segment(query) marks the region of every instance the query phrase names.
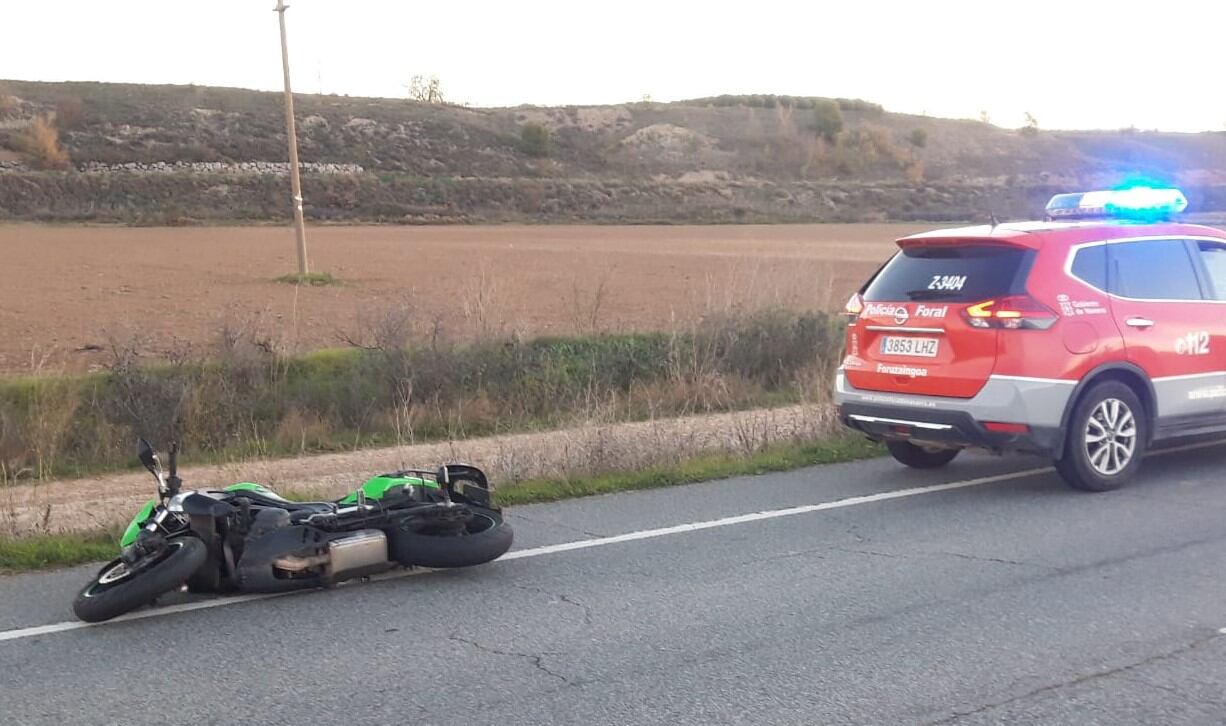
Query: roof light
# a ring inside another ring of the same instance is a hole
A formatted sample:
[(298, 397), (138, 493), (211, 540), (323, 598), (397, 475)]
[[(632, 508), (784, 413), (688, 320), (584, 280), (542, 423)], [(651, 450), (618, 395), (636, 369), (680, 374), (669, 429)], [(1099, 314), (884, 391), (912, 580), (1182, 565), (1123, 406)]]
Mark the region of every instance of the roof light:
[(1052, 197), (1046, 208), (1047, 215), (1053, 219), (1116, 218), (1143, 219), (1164, 219), (1185, 211), (1188, 205), (1185, 195), (1179, 189), (1138, 186), (1129, 188), (1106, 191), (1096, 191), (1067, 194), (1058, 194)]

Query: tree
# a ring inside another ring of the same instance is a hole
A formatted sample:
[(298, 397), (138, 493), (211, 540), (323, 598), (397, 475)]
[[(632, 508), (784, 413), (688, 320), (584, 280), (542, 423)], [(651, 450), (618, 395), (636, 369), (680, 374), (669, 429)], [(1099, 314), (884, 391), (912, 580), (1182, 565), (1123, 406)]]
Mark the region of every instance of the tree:
[(909, 143), (916, 148), (924, 148), (926, 145), (928, 136), (926, 130), (921, 128), (917, 128), (912, 130), (908, 138)]
[(818, 137), (823, 139), (829, 143), (834, 143), (844, 127), (844, 122), (841, 110), (837, 102), (826, 99), (816, 99), (814, 107), (814, 129)]
[(539, 123), (530, 122), (523, 125), (521, 129), (521, 139), (523, 151), (532, 157), (546, 157), (550, 154), (551, 136), (548, 128)]
[(1025, 112), (1024, 116), (1025, 120), (1024, 126), (1020, 129), (1020, 133), (1024, 136), (1031, 137), (1037, 136), (1039, 132), (1039, 124), (1036, 117), (1029, 112)]
[(441, 87), (441, 83), (437, 76), (431, 76), (427, 78), (421, 75), (414, 75), (410, 82), (408, 91), (410, 99), (421, 102), (432, 104), (441, 104), (445, 102)]

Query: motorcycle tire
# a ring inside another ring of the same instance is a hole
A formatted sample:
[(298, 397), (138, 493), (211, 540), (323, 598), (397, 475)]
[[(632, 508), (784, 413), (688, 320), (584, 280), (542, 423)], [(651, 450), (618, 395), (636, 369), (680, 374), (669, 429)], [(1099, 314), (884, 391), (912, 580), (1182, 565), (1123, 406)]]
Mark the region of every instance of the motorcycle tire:
[(120, 559), (113, 560), (101, 569), (92, 581), (78, 593), (72, 608), (79, 619), (88, 622), (99, 622), (108, 620), (152, 602), (158, 597), (183, 585), (205, 562), (207, 554), (205, 543), (194, 537), (180, 537), (168, 541), (165, 549), (153, 556), (159, 559), (132, 572), (127, 572), (127, 565)]
[(491, 561), (506, 553), (513, 541), (513, 530), (503, 519), (499, 512), (474, 505), (467, 505), (472, 511), (474, 516), (468, 523), (464, 532), (443, 534), (420, 530), (416, 531), (394, 528), (388, 530), (388, 544), (390, 557), (404, 566), (412, 565), (431, 568), (455, 568), (473, 566)]

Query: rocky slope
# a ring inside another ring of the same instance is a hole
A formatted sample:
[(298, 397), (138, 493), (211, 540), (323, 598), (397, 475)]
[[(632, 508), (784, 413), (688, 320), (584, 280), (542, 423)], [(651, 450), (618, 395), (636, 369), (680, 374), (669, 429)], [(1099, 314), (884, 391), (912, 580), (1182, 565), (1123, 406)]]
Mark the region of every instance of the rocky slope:
[[(1183, 183), (1200, 211), (1226, 211), (1226, 134), (1176, 134), (1138, 131), (1072, 132), (1003, 129), (982, 122), (893, 114), (864, 101), (747, 97), (593, 107), (481, 109), (389, 99), (302, 95), (296, 98), (307, 213), (315, 220), (409, 222), (520, 221), (667, 222), (940, 220), (1033, 215), (1052, 192), (1115, 183), (1124, 177), (1141, 176)], [(0, 81), (0, 218), (162, 224), (205, 222), (283, 220), (289, 216), (281, 94), (208, 87)], [(40, 118), (56, 129), (68, 160), (58, 172), (30, 139), (31, 126)], [(546, 147), (528, 143), (523, 130), (536, 124), (548, 130)], [(833, 131), (819, 116), (836, 104), (842, 127)]]

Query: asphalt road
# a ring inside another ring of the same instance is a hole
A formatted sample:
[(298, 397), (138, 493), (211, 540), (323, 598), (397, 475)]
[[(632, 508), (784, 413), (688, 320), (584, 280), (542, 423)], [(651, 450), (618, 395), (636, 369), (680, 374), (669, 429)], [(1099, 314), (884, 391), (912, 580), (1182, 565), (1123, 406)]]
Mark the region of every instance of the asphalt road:
[[(7, 724), (191, 723), (498, 724), (932, 724), (1205, 724), (1226, 722), (1226, 526), (1225, 446), (1153, 456), (1135, 484), (1102, 496), (1071, 492), (1037, 460), (964, 456), (940, 472), (910, 472), (882, 459), (781, 474), (512, 509), (518, 542), (509, 559), (466, 571), (440, 572), (183, 612), (146, 611), (144, 618), (82, 628), (55, 625), (72, 619), (68, 605), (88, 570), (0, 578), (0, 722)], [(574, 550), (549, 546), (582, 541)]]

